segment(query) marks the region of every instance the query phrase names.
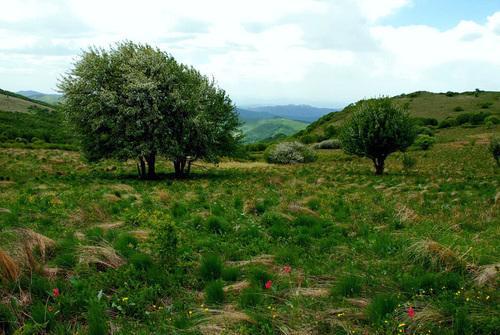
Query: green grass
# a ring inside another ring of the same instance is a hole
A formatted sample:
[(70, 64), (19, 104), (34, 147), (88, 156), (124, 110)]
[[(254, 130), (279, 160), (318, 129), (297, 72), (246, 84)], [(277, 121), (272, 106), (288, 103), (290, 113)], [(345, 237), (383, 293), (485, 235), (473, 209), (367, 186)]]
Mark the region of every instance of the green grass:
[[(427, 151), (411, 150), (407, 154), (417, 161), (411, 169), (403, 170), (402, 154), (391, 155), (387, 161), (387, 173), (380, 177), (374, 176), (371, 161), (346, 155), (339, 150), (320, 150), (318, 162), (285, 166), (269, 165), (263, 162), (221, 162), (218, 167), (202, 163), (196, 164), (192, 178), (181, 180), (169, 179), (170, 164), (159, 161), (160, 180), (146, 181), (137, 180), (135, 162), (106, 161), (90, 166), (74, 151), (17, 148), (0, 148), (0, 247), (22, 265), (23, 273), (18, 283), (2, 281), (0, 287), (1, 302), (0, 313), (2, 330), (24, 329), (36, 333), (104, 333), (112, 329), (119, 333), (199, 334), (208, 327), (223, 327), (228, 334), (279, 334), (281, 328), (291, 333), (399, 334), (402, 327), (415, 334), (494, 334), (499, 327), (500, 314), (497, 307), (500, 298), (495, 277), (483, 285), (476, 284), (476, 276), (488, 266), (499, 262), (499, 171), (487, 148), (488, 137), (499, 128), (480, 127), (441, 129), (436, 134), (436, 143)], [(54, 245), (47, 243), (44, 258), (36, 241), (23, 238), (17, 228), (29, 228), (54, 240)], [(22, 257), (25, 243), (32, 246), (34, 265), (31, 270)], [(406, 314), (409, 305), (415, 309), (416, 316), (413, 320)], [(88, 252), (98, 252), (99, 264)], [(53, 288), (59, 288), (60, 296), (53, 297)], [(264, 285), (269, 279), (273, 283), (269, 289)]]

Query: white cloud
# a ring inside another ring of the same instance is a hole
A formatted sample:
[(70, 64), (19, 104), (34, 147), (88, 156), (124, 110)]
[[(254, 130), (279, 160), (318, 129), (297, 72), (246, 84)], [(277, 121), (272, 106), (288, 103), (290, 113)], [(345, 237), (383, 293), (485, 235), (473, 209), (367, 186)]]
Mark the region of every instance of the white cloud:
[(382, 18), (392, 15), (402, 8), (413, 5), (411, 0), (212, 0), (185, 0), (181, 2), (172, 0), (71, 0), (21, 1), (3, 0), (10, 13), (0, 12), (0, 87), (13, 90), (30, 89), (50, 91), (55, 88), (57, 75), (67, 70), (72, 60), (80, 51), (92, 45), (103, 46), (125, 39), (153, 44), (171, 53), (180, 60), (198, 67), (205, 73), (213, 76), (238, 102), (255, 103), (262, 101), (323, 103), (348, 102), (368, 96), (424, 89), (447, 90), (471, 89), (476, 87), (494, 89), (500, 87), (500, 76), (492, 74), (500, 69), (500, 12), (493, 13), (484, 24), (468, 21), (459, 22), (451, 29), (442, 31), (430, 26), (387, 26), (380, 23)]

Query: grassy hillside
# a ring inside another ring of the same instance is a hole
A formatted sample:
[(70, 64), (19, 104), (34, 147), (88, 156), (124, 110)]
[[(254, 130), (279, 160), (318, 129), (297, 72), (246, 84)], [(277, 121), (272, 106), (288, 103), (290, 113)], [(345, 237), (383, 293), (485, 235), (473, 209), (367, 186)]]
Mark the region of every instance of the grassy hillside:
[(62, 114), (52, 105), (25, 97), (18, 94), (2, 90), (0, 90), (0, 142), (2, 146), (47, 146), (47, 144), (70, 145), (74, 143), (74, 139), (66, 127)]
[(58, 103), (61, 99), (62, 95), (58, 94), (48, 94), (30, 90), (26, 91), (19, 91), (16, 93), (26, 97), (40, 101), (54, 105)]
[(245, 136), (244, 141), (246, 143), (252, 143), (275, 137), (280, 134), (288, 136), (298, 132), (306, 127), (308, 123), (282, 118), (273, 118), (271, 119), (265, 119), (254, 121), (246, 121), (242, 127), (242, 130)]
[[(500, 92), (481, 92), (472, 92), (456, 93), (452, 92), (444, 93), (417, 92), (410, 94), (397, 96), (392, 99), (398, 103), (408, 106), (411, 116), (418, 118), (431, 118), (435, 119), (439, 122), (449, 118), (455, 118), (462, 114), (482, 112), (500, 116)], [(338, 127), (342, 122), (351, 112), (352, 104), (340, 112), (331, 113), (324, 116), (309, 125), (299, 136), (312, 135), (323, 136), (331, 131), (332, 127)]]
[(36, 100), (26, 97), (22, 95), (0, 89), (0, 110), (7, 112), (29, 112), (34, 107), (40, 109), (53, 109), (53, 105), (49, 104), (45, 102)]
[(161, 160), (158, 167), (165, 179), (145, 182), (135, 179), (136, 163), (108, 161), (88, 166), (77, 152), (0, 148), (0, 303), (0, 331), (45, 334), (266, 334), (442, 334), (497, 334), (500, 327), (498, 276), (500, 221), (499, 171), (486, 147), (493, 130), (482, 126), (474, 128), (449, 128), (436, 135), (439, 143), (427, 151), (410, 151), (417, 163), (411, 171), (403, 171), (400, 153), (388, 157), (386, 176), (374, 177), (370, 160), (345, 155), (339, 150), (323, 150), (317, 163), (278, 166), (257, 162), (221, 162), (218, 166), (196, 163), (192, 179), (175, 180), (164, 176), (173, 170)]

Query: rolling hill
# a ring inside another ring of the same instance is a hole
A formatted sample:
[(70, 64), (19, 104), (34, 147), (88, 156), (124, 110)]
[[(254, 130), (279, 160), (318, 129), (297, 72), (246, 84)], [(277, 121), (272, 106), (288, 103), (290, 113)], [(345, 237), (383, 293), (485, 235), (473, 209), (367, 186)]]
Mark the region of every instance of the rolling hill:
[(305, 105), (280, 105), (276, 106), (267, 106), (253, 107), (237, 108), (237, 111), (243, 124), (242, 131), (245, 136), (244, 143), (252, 143), (289, 136), (303, 129), (312, 121), (325, 114), (330, 112), (336, 109), (328, 108), (321, 108)]
[(27, 90), (25, 91), (20, 91), (16, 92), (17, 94), (33, 99), (51, 104), (57, 104), (60, 100), (62, 96), (63, 95), (57, 94), (49, 94), (43, 93), (36, 91), (31, 90)]
[(33, 143), (71, 144), (75, 141), (64, 124), (64, 120), (60, 111), (54, 106), (45, 102), (26, 97), (19, 94), (3, 90), (0, 90), (0, 142), (4, 145), (15, 144), (19, 145)]
[[(391, 98), (396, 102), (403, 105), (407, 105), (411, 116), (415, 118), (430, 118), (435, 119), (440, 122), (446, 119), (454, 119), (460, 115), (482, 112), (500, 116), (500, 92), (483, 91), (456, 93), (457, 92), (436, 93), (420, 91), (409, 94), (404, 94)], [(309, 135), (326, 137), (332, 127), (338, 127), (351, 112), (354, 105), (353, 103), (339, 112), (331, 113), (324, 115), (305, 129), (294, 136), (299, 137)]]
[(253, 121), (246, 121), (242, 127), (242, 130), (245, 136), (244, 141), (246, 143), (253, 143), (281, 136), (285, 137), (293, 134), (307, 127), (308, 123), (282, 118), (274, 118), (270, 119), (264, 119)]

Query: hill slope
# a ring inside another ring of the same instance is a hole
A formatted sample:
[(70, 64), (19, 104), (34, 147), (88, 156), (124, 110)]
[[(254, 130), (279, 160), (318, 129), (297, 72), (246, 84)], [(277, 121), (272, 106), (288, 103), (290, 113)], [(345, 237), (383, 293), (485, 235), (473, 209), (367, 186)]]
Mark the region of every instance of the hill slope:
[(39, 101), (8, 91), (0, 90), (0, 141), (4, 145), (9, 145), (13, 143), (24, 144), (31, 142), (43, 143), (41, 141), (49, 143), (66, 144), (73, 143), (73, 138), (65, 126), (62, 114), (53, 106), (44, 102)]
[(22, 95), (29, 98), (34, 99), (45, 102), (51, 104), (57, 104), (60, 100), (62, 96), (63, 95), (57, 94), (49, 94), (43, 93), (36, 91), (31, 90), (28, 90), (24, 91), (20, 91), (16, 92), (17, 94)]
[(270, 119), (265, 119), (253, 121), (248, 121), (242, 126), (242, 130), (245, 136), (244, 141), (246, 143), (252, 143), (282, 135), (288, 136), (298, 132), (306, 127), (308, 123), (282, 118), (274, 118)]
[(0, 89), (0, 110), (7, 112), (29, 112), (31, 108), (49, 109), (53, 109), (52, 105), (45, 102), (26, 97), (25, 96), (8, 91)]
[[(393, 97), (394, 101), (402, 105), (407, 104), (411, 116), (417, 118), (433, 118), (439, 121), (449, 118), (455, 118), (461, 114), (476, 112), (488, 112), (495, 115), (500, 115), (500, 92), (481, 92), (472, 92), (456, 93), (452, 92), (444, 93), (416, 92)], [(329, 128), (339, 126), (350, 113), (353, 105), (351, 104), (339, 112), (331, 113), (325, 115), (311, 124), (303, 131), (296, 136), (313, 135), (324, 136), (329, 132)]]

